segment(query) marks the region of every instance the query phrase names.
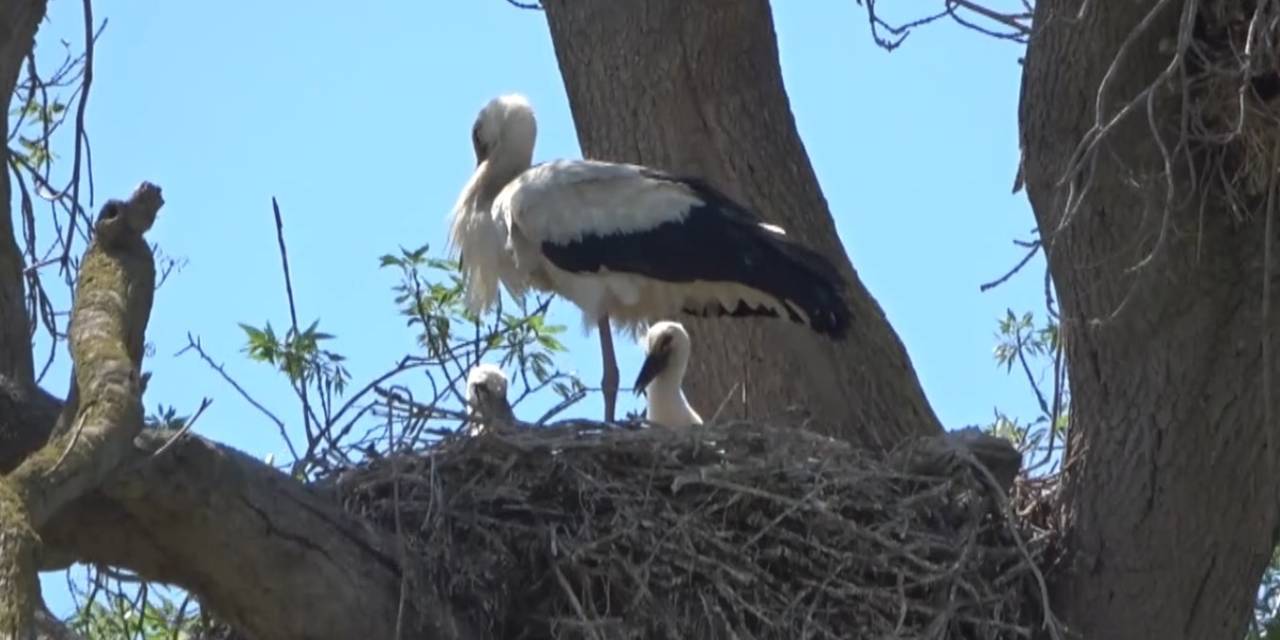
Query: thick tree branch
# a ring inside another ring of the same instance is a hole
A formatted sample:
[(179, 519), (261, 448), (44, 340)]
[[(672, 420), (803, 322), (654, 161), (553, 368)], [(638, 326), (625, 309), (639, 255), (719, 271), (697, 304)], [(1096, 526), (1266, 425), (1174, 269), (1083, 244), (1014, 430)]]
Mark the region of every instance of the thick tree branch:
[(151, 251), (142, 235), (149, 230), (163, 202), (159, 188), (143, 182), (127, 201), (106, 202), (95, 225), (94, 238), (81, 264), (68, 339), (76, 373), (72, 400), (63, 410), (61, 422), (70, 426), (23, 462), (0, 483), (0, 632), (7, 637), (27, 638), (33, 636), (35, 603), (37, 599), (35, 567), (39, 543), (33, 532), (67, 504), (100, 485), (107, 475), (127, 456), (143, 422), (140, 373), (144, 334), (154, 293), (155, 269)]
[(44, 445), (61, 411), (62, 402), (32, 382), (24, 382), (0, 375), (0, 476), (9, 473), (31, 453)]
[(37, 604), (34, 619), (35, 634), (36, 640), (87, 640), (76, 632), (51, 612), (41, 597)]
[[(393, 638), (399, 605), (402, 570), (394, 540), (372, 526), (339, 510), (325, 495), (234, 449), (194, 437), (183, 437), (161, 456), (152, 456), (170, 437), (165, 432), (146, 432), (135, 455), (101, 490), (77, 500), (40, 531), (46, 544), (88, 562), (127, 567), (146, 578), (178, 585), (196, 593), (217, 616), (257, 638), (307, 638), (312, 639)], [(449, 612), (432, 594), (418, 587), (409, 595), (402, 638), (471, 638), (456, 627)]]
[[(42, 571), (64, 567), (74, 560), (123, 567), (152, 580), (174, 584), (192, 591), (221, 619), (259, 638), (300, 637), (310, 638), (393, 637), (395, 613), (400, 597), (401, 571), (394, 539), (336, 507), (331, 500), (263, 463), (229, 447), (193, 437), (181, 437), (162, 455), (152, 457), (172, 437), (169, 433), (147, 431), (137, 439), (137, 448), (103, 486), (66, 506), (38, 532), (44, 544), (40, 558)], [(410, 594), (407, 621), (402, 638), (468, 638), (445, 606), (421, 585)], [(60, 405), (46, 394), (31, 402), (12, 402), (15, 413), (51, 425)]]

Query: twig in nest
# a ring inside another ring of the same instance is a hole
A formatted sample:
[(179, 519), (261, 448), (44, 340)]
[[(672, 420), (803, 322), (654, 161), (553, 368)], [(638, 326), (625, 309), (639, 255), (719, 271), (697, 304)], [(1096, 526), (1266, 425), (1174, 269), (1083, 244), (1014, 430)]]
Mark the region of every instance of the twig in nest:
[(735, 383), (726, 394), (717, 407), (716, 411), (712, 415), (709, 422), (714, 422), (718, 419), (728, 402), (740, 385), (740, 381)]
[[(1038, 586), (1043, 605), (1043, 619), (1042, 628), (1048, 631), (1053, 640), (1063, 640), (1061, 625), (1052, 611), (1049, 603), (1051, 602), (1046, 581), (1016, 526), (1012, 526), (1008, 529), (1034, 577)], [(980, 462), (967, 450), (961, 449), (961, 457), (980, 474), (992, 490), (990, 494), (997, 502), (1004, 517), (1011, 523), (1016, 522), (1016, 515), (1002, 489), (999, 482), (985, 465)]]
[[(585, 629), (590, 635), (590, 637), (600, 640), (599, 634), (588, 617), (579, 599), (561, 570), (558, 562), (554, 558), (550, 562), (558, 583), (563, 592), (573, 607), (578, 616), (582, 621)], [(552, 530), (554, 536), (554, 527)]]
[(543, 425), (549, 420), (580, 401), (586, 397), (586, 389), (581, 389), (565, 398), (549, 409), (541, 416), (536, 420), (534, 424)]

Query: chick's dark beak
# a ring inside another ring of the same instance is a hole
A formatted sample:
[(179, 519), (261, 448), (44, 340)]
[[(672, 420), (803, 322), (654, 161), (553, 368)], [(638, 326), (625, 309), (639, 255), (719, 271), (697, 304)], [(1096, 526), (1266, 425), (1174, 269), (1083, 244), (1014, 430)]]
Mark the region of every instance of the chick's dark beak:
[(637, 396), (643, 393), (650, 382), (666, 369), (670, 356), (670, 350), (666, 342), (660, 342), (649, 353), (644, 361), (634, 384), (634, 391)]

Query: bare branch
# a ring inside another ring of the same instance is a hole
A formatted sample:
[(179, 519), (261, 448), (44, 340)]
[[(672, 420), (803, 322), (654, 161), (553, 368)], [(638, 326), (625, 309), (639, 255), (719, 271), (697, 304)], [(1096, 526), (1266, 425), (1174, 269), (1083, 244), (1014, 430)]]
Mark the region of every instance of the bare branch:
[[(279, 250), (282, 266), (290, 315), (292, 340), (299, 337), (299, 326), (284, 234), (282, 218), (277, 200), (273, 195), (272, 204)], [(317, 422), (310, 406), (307, 385), (300, 382), (294, 386), (302, 405), (304, 429), (308, 439), (308, 450), (314, 449), (315, 444), (314, 429)]]
[(1039, 241), (1030, 242), (1030, 248), (1020, 261), (1013, 267), (1003, 275), (997, 279), (980, 285), (980, 291), (985, 292), (1001, 285), (1021, 271), (1039, 251), (1041, 246)]
[[(93, 77), (93, 59), (95, 40), (93, 25), (92, 0), (82, 0), (83, 11), (85, 46), (83, 76), (76, 113), (73, 163), (70, 188), (73, 211), (70, 216), (64, 240), (64, 250), (62, 258), (62, 267), (65, 271), (68, 267), (74, 233), (78, 218), (76, 211), (83, 215), (79, 197), (81, 183), (82, 155), (88, 153), (87, 136), (85, 132), (85, 115), (89, 93)], [(85, 172), (91, 178), (92, 173), (91, 168)], [(92, 186), (90, 198), (92, 205)]]
[(298, 459), (298, 455), (288, 434), (284, 422), (257, 400), (226, 371), (224, 366), (216, 362), (204, 349), (199, 339), (188, 333), (188, 345), (175, 355), (181, 355), (190, 350), (195, 351), (200, 358), (224, 380), (234, 388), (239, 395), (270, 420), (276, 427), (295, 460)]
[[(892, 51), (901, 45), (914, 29), (928, 25), (947, 18), (964, 27), (990, 37), (1026, 44), (1032, 32), (1031, 20), (1032, 11), (1028, 3), (1023, 3), (1019, 11), (1006, 11), (996, 10), (972, 0), (943, 0), (943, 8), (936, 12), (900, 23), (892, 23), (883, 18), (877, 8), (877, 0), (859, 0), (859, 4), (865, 4), (872, 36), (876, 44), (887, 51)], [(986, 25), (982, 21), (994, 23), (994, 27)], [(966, 11), (977, 17), (965, 16)], [(889, 36), (882, 35), (881, 30), (887, 32)]]

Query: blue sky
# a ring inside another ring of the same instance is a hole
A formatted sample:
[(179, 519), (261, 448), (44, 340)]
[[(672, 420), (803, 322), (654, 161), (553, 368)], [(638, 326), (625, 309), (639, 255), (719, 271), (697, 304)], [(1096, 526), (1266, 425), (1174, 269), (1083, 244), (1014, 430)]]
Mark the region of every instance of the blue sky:
[[(494, 0), (436, 3), (396, 0), (366, 4), (359, 13), (334, 0), (298, 4), (235, 1), (211, 4), (131, 0), (97, 3), (96, 16), (110, 21), (96, 49), (95, 81), (87, 110), (98, 200), (127, 194), (143, 178), (163, 186), (167, 203), (151, 236), (168, 253), (190, 261), (157, 295), (150, 325), (149, 408), (159, 401), (190, 412), (204, 395), (216, 398), (195, 430), (260, 456), (285, 452), (274, 429), (193, 356), (174, 357), (190, 332), (278, 414), (296, 423), (295, 403), (284, 381), (266, 367), (243, 359), (240, 323), (288, 325), (271, 210), (272, 195), (282, 206), (301, 323), (318, 318), (359, 381), (388, 367), (414, 345), (390, 300), (395, 274), (378, 268), (378, 255), (427, 242), (442, 249), (446, 215), (473, 166), (469, 129), (479, 107), (493, 95), (516, 90), (529, 96), (540, 116), (535, 161), (580, 154), (544, 16)], [(979, 285), (1004, 273), (1023, 253), (1010, 239), (1028, 237), (1034, 223), (1024, 194), (1010, 194), (1017, 166), (1018, 47), (943, 24), (918, 32), (893, 54), (874, 47), (862, 6), (846, 2), (774, 3), (783, 74), (798, 125), (853, 264), (905, 343), (936, 413), (951, 428), (991, 421), (993, 406), (1027, 416), (1035, 409), (1020, 377), (1006, 375), (992, 360), (996, 322), (1007, 308), (1042, 309), (1042, 260), (996, 291), (980, 294)], [(552, 319), (569, 326), (567, 362), (590, 385), (600, 379), (597, 338), (580, 334), (577, 312), (557, 303)], [(80, 2), (54, 1), (38, 39), (40, 51), (57, 56), (59, 39), (81, 42)], [(640, 347), (621, 343), (619, 364), (627, 381), (640, 364)], [(50, 605), (65, 613), (60, 573), (45, 577)], [(67, 374), (61, 366), (44, 382), (61, 395)], [(602, 404), (594, 396), (574, 411), (596, 417)], [(624, 393), (622, 410), (637, 405)]]

